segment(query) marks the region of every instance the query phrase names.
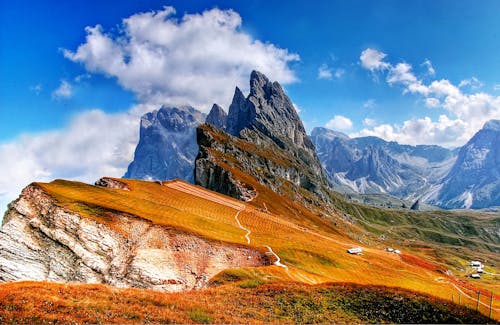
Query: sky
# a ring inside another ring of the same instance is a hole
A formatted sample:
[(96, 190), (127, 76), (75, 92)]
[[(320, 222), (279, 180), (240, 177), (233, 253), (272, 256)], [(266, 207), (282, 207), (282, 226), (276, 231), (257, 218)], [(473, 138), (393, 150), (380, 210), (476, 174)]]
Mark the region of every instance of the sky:
[(372, 135), (407, 144), (433, 144), (454, 148), (464, 145), (487, 120), (500, 117), (500, 38), (500, 1), (470, 0), (403, 1), (393, 0), (312, 1), (236, 0), (163, 1), (159, 0), (103, 1), (0, 1), (0, 209), (17, 196), (23, 187), (34, 181), (48, 181), (61, 178), (91, 182), (102, 176), (122, 176), (131, 160), (138, 140), (140, 115), (164, 105), (189, 104), (205, 112), (216, 102), (227, 109), (236, 85), (248, 92), (249, 73), (255, 69), (280, 82), (295, 105), (308, 131), (320, 126), (343, 132), (353, 137)]

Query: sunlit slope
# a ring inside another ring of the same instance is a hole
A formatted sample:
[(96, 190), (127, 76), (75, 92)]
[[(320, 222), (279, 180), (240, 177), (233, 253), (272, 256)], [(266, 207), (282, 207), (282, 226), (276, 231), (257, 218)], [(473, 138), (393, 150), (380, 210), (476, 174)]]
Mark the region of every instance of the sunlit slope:
[[(179, 181), (159, 183), (130, 180), (119, 180), (127, 185), (128, 190), (98, 187), (76, 182), (58, 180), (51, 183), (37, 183), (41, 188), (57, 200), (60, 205), (112, 227), (114, 217), (109, 217), (108, 211), (117, 211), (149, 220), (153, 223), (172, 227), (212, 239), (251, 246), (268, 253), (272, 262), (281, 261), (275, 265), (259, 268), (260, 272), (269, 274), (272, 279), (290, 280), (308, 283), (318, 283), (332, 281), (350, 282), (372, 285), (386, 285), (411, 289), (432, 294), (448, 299), (456, 292), (443, 272), (446, 267), (431, 262), (421, 263), (419, 257), (405, 258), (412, 255), (405, 252), (401, 256), (386, 252), (382, 248), (363, 245), (346, 236), (333, 226), (323, 226), (326, 222), (317, 215), (305, 210), (296, 211), (294, 216), (288, 216), (290, 208), (298, 205), (284, 198), (276, 196), (263, 188), (258, 201), (245, 203), (193, 185)], [(362, 256), (346, 254), (346, 249), (360, 245), (365, 248)], [(360, 231), (354, 227), (350, 230), (354, 233)], [(266, 196), (273, 200), (266, 203)]]
[(409, 291), (384, 287), (365, 286), (341, 283), (310, 286), (297, 283), (283, 283), (273, 282), (261, 285), (256, 285), (248, 282), (180, 293), (169, 294), (149, 290), (127, 289), (91, 284), (65, 284), (36, 282), (0, 283), (0, 324), (85, 323), (125, 324), (166, 323), (264, 324), (277, 323), (281, 324), (338, 323), (358, 324), (365, 323), (492, 323), (494, 322), (471, 309), (453, 304), (447, 301)]

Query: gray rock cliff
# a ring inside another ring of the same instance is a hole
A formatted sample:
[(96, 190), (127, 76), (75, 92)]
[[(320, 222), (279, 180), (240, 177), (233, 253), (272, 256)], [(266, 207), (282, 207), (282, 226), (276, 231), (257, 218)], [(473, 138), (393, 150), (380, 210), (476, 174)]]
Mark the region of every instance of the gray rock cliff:
[(225, 129), (227, 124), (227, 114), (222, 108), (222, 107), (217, 104), (213, 104), (211, 110), (207, 116), (206, 120), (205, 122), (221, 129)]
[(195, 183), (207, 188), (242, 199), (246, 199), (248, 193), (253, 191), (247, 184), (235, 182), (236, 177), (222, 164), (226, 164), (254, 177), (262, 184), (277, 192), (282, 192), (283, 181), (287, 181), (300, 188), (310, 191), (325, 200), (329, 195), (324, 191), (330, 187), (317, 155), (313, 144), (307, 135), (304, 127), (291, 101), (277, 82), (271, 82), (261, 73), (253, 71), (250, 77), (250, 93), (246, 98), (237, 87), (229, 110), (225, 132), (206, 126), (198, 127), (198, 141), (200, 149), (195, 165)]
[(205, 121), (205, 115), (192, 107), (186, 106), (182, 107), (162, 107), (158, 110), (146, 114), (141, 118), (140, 135), (140, 139), (135, 151), (134, 160), (129, 166), (124, 178), (131, 178), (149, 180), (164, 180), (178, 178), (189, 182), (193, 182), (193, 174), (194, 160), (198, 152), (198, 146), (196, 142), (196, 127)]
[(500, 206), (500, 120), (491, 120), (484, 125), (460, 150), (455, 163), (438, 188), (432, 193), (428, 199), (430, 202), (446, 208), (484, 208), (494, 206)]

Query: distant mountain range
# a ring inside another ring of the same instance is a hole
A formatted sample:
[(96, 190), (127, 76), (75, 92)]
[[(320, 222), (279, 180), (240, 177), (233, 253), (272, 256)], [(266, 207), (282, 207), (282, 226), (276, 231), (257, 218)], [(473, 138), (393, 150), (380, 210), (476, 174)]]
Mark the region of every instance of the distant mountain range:
[(456, 150), (451, 150), (437, 146), (425, 145), (412, 146), (389, 142), (376, 137), (350, 138), (342, 133), (323, 128), (313, 128), (311, 138), (315, 145), (322, 164), (338, 191), (367, 194), (386, 193), (403, 199), (416, 200), (448, 209), (457, 208), (485, 208), (500, 205), (500, 120), (491, 120), (463, 147)]
[(469, 140), (467, 144), (460, 149), (455, 163), (447, 174), (434, 189), (429, 192), (424, 198), (427, 202), (446, 208), (471, 208), (475, 209), (496, 206), (500, 206), (500, 120), (491, 120)]
[[(142, 179), (179, 179), (194, 182), (195, 159), (198, 152), (198, 145), (196, 141), (196, 128), (205, 122), (225, 131), (231, 135), (241, 137), (247, 140), (261, 142), (264, 136), (283, 148), (292, 148), (300, 158), (305, 156), (299, 152), (306, 152), (312, 168), (318, 177), (338, 191), (344, 193), (375, 194), (382, 193), (412, 202), (418, 201), (448, 209), (457, 208), (485, 208), (500, 205), (500, 120), (489, 121), (463, 148), (452, 150), (434, 145), (403, 145), (374, 137), (351, 138), (345, 134), (324, 128), (314, 128), (310, 137), (306, 136), (301, 122), (279, 84), (271, 82), (258, 72), (253, 72), (250, 82), (251, 91), (247, 99), (237, 87), (227, 115), (221, 106), (214, 104), (210, 113), (206, 115), (189, 106), (177, 107), (163, 107), (142, 117), (141, 122), (140, 140), (136, 150), (134, 159), (124, 177)], [(284, 108), (277, 117), (275, 110), (266, 109), (267, 102)], [(241, 130), (256, 130), (251, 135)], [(323, 169), (316, 164), (318, 157)], [(292, 147), (286, 143), (294, 142)]]

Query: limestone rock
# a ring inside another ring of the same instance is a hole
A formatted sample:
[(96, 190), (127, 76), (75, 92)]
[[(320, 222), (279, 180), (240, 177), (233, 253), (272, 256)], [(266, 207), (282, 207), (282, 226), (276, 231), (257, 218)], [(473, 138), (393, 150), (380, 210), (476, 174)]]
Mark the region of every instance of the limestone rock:
[(29, 280), (67, 282), (100, 283), (122, 287), (131, 287), (153, 289), (163, 291), (180, 291), (204, 287), (210, 278), (224, 269), (236, 267), (269, 265), (269, 261), (265, 254), (249, 247), (215, 241), (175, 229), (153, 224), (148, 221), (131, 215), (110, 211), (105, 212), (109, 223), (97, 221), (61, 207), (35, 183), (25, 188), (18, 200), (11, 203), (0, 231), (0, 282)]

